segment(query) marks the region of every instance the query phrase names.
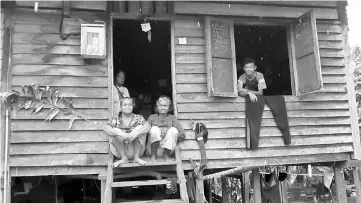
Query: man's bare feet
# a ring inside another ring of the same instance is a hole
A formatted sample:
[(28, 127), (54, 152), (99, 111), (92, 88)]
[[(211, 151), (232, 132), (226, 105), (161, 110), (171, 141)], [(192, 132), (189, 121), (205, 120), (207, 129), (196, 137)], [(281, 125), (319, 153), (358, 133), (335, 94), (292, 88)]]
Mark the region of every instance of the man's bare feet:
[(129, 160), (126, 158), (122, 158), (122, 159), (118, 161), (113, 163), (113, 166), (116, 167), (117, 167), (123, 164), (128, 163), (129, 163)]
[(150, 162), (156, 162), (156, 156), (151, 156)]
[(138, 157), (134, 157), (133, 161), (139, 163), (141, 165), (145, 165), (147, 162), (143, 160)]
[(163, 156), (164, 160), (167, 161), (171, 161), (171, 159), (167, 153), (164, 153)]

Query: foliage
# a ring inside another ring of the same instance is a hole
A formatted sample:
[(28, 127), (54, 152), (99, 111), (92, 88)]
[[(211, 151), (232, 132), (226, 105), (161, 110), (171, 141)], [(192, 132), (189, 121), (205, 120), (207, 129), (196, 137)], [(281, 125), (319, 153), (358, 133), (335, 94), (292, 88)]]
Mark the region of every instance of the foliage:
[(12, 108), (16, 111), (23, 109), (30, 111), (32, 114), (36, 114), (46, 107), (50, 107), (50, 108), (44, 121), (50, 121), (60, 114), (66, 115), (70, 115), (69, 121), (68, 130), (71, 129), (75, 119), (82, 119), (87, 120), (83, 116), (79, 115), (74, 112), (74, 107), (71, 99), (64, 97), (60, 97), (60, 94), (58, 90), (52, 90), (49, 86), (41, 87), (33, 84), (31, 85), (22, 86), (22, 93), (20, 94), (19, 92), (13, 91), (13, 93), (17, 93), (20, 97), (7, 102), (7, 106)]
[(353, 68), (354, 72), (353, 71), (354, 77), (356, 94), (357, 110), (359, 121), (360, 123), (361, 121), (361, 47), (358, 45), (357, 45), (351, 48), (350, 67)]

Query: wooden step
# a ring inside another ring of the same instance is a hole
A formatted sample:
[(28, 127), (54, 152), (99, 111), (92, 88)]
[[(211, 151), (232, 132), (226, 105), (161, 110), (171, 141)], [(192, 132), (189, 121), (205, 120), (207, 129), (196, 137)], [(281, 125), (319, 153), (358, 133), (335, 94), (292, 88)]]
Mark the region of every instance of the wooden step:
[(153, 180), (135, 181), (129, 181), (113, 182), (111, 185), (111, 187), (133, 187), (142, 186), (159, 185), (164, 185), (166, 184), (168, 180), (167, 179), (164, 179), (160, 180)]
[(183, 203), (183, 201), (179, 199), (165, 199), (163, 200), (153, 200), (133, 201), (125, 200), (127, 201), (113, 201), (113, 203), (126, 203), (130, 202), (135, 203)]
[[(144, 160), (148, 162), (146, 164), (142, 166), (138, 163), (130, 161), (132, 162), (125, 164), (123, 164), (117, 167), (118, 168), (136, 167), (141, 167), (158, 166), (169, 166), (176, 165), (176, 161), (177, 160), (173, 159), (170, 161), (164, 161), (164, 159), (160, 159), (160, 158), (155, 161), (157, 162), (150, 162), (150, 157), (142, 157), (143, 161)], [(117, 159), (113, 161), (115, 162), (119, 160)]]

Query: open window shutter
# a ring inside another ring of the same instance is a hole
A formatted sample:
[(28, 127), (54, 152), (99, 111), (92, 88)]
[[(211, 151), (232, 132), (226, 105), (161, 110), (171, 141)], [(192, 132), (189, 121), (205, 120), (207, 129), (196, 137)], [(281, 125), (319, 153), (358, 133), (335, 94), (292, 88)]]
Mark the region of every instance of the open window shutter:
[(234, 28), (232, 20), (218, 19), (220, 18), (205, 17), (206, 47), (206, 61), (207, 73), (208, 93), (210, 96), (233, 97), (237, 97), (237, 82), (235, 54), (234, 32)]
[(293, 33), (294, 47), (294, 55), (295, 65), (294, 69), (295, 83), (296, 95), (301, 95), (306, 94), (320, 90), (323, 88), (320, 57), (319, 50), (317, 32), (315, 16), (313, 10), (305, 14), (296, 20), (293, 26), (294, 29), (292, 33)]

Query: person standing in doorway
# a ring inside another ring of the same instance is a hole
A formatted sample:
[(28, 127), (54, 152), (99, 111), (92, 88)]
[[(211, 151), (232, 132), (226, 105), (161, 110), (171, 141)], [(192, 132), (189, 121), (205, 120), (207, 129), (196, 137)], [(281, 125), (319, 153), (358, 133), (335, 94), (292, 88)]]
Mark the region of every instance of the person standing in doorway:
[(115, 76), (113, 92), (114, 104), (114, 115), (112, 116), (117, 116), (120, 112), (121, 108), (120, 107), (120, 103), (122, 99), (122, 98), (129, 97), (130, 97), (128, 89), (125, 87), (123, 85), (125, 81), (125, 74), (123, 70), (118, 70), (118, 71)]

